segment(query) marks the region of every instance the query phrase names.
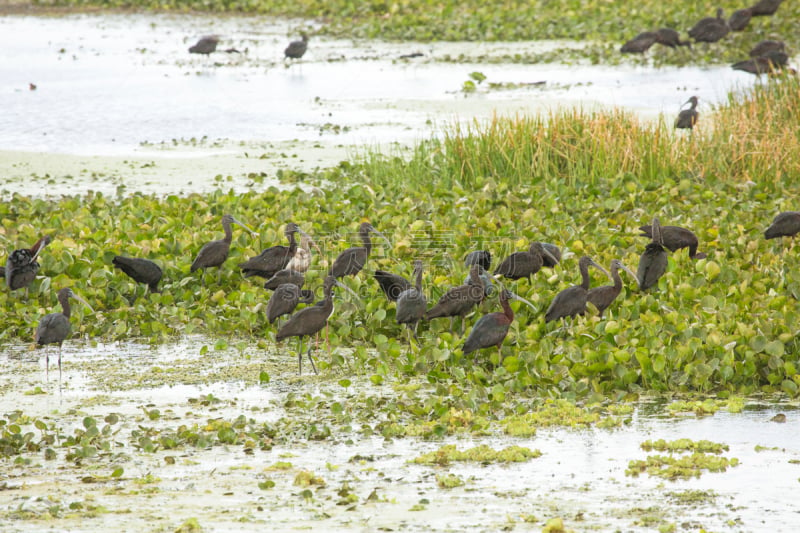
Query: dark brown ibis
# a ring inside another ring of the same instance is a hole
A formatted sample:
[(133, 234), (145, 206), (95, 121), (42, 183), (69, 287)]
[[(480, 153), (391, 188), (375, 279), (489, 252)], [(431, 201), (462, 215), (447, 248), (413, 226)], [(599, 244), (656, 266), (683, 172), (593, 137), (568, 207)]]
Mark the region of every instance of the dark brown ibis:
[[(697, 236), (689, 229), (677, 226), (660, 226), (661, 237), (664, 247), (673, 252), (683, 248), (688, 248), (689, 257), (693, 259), (702, 259), (708, 256), (702, 252), (697, 252), (699, 242)], [(638, 228), (642, 232), (639, 236), (645, 236), (652, 239), (652, 225), (643, 225)]]
[(767, 74), (776, 74), (781, 72), (788, 62), (788, 56), (785, 52), (779, 51), (772, 51), (760, 56), (738, 62), (732, 65), (732, 69), (741, 71), (756, 75)]
[(30, 249), (18, 249), (11, 252), (6, 260), (5, 273), (6, 285), (11, 291), (23, 288), (27, 288), (33, 281), (40, 268), (37, 258), (46, 245), (50, 243), (50, 236), (42, 236)]
[[(208, 242), (201, 248), (197, 256), (191, 266), (190, 271), (194, 272), (199, 269), (204, 269), (214, 267), (219, 267), (224, 263), (228, 256), (232, 239), (232, 230), (231, 225), (235, 224), (240, 226), (255, 236), (258, 234), (229, 214), (222, 216), (222, 223), (225, 234), (224, 238), (219, 240)], [(221, 275), (221, 271), (218, 272), (218, 280)]]
[(571, 317), (584, 314), (586, 308), (587, 296), (590, 284), (589, 266), (596, 268), (608, 276), (608, 272), (588, 256), (582, 256), (579, 261), (579, 269), (582, 281), (580, 285), (575, 285), (567, 288), (559, 292), (553, 300), (547, 310), (545, 316), (545, 322), (557, 320), (562, 318)]
[[(48, 314), (41, 318), (38, 325), (35, 336), (35, 341), (37, 345), (44, 346), (50, 344), (58, 344), (59, 348), (58, 359), (59, 372), (61, 372), (61, 352), (62, 344), (69, 334), (71, 327), (70, 321), (71, 311), (69, 300), (70, 298), (78, 300), (89, 308), (93, 312), (92, 307), (82, 298), (76, 294), (69, 288), (63, 288), (58, 293), (58, 299), (62, 308), (62, 312)], [(46, 352), (46, 367), (48, 373), (49, 371), (49, 353)]]
[(544, 259), (547, 255), (550, 262), (556, 263), (559, 261), (549, 253), (543, 246), (541, 242), (532, 242), (527, 252), (517, 252), (513, 253), (500, 264), (494, 272), (496, 278), (502, 276), (514, 280), (526, 277), (531, 280), (532, 275), (539, 271), (544, 264)]
[(274, 323), (277, 318), (284, 315), (291, 314), (295, 309), (299, 303), (309, 304), (313, 302), (314, 295), (313, 291), (300, 289), (296, 284), (286, 283), (276, 287), (267, 305), (267, 317), (270, 324)]
[(218, 35), (208, 35), (200, 38), (197, 43), (189, 48), (189, 53), (196, 54), (208, 55), (215, 52), (220, 39)]
[(502, 312), (492, 312), (481, 317), (474, 326), (463, 346), (463, 354), (467, 355), (478, 350), (495, 346), (500, 351), (504, 340), (514, 319), (514, 313), (509, 304), (509, 300), (513, 298), (518, 298), (515, 294), (504, 288), (500, 294), (499, 300), (503, 310)]
[(464, 260), (465, 266), (470, 267), (476, 264), (481, 266), (484, 270), (488, 271), (491, 267), (492, 257), (490, 252), (485, 250), (478, 250), (469, 253), (465, 256)]
[(587, 302), (591, 303), (599, 312), (599, 316), (602, 317), (605, 310), (610, 306), (620, 293), (622, 289), (622, 281), (618, 271), (622, 269), (629, 273), (634, 279), (638, 279), (635, 273), (627, 267), (617, 258), (611, 261), (610, 272), (613, 283), (612, 285), (606, 285), (589, 289), (587, 296)]
[(296, 224), (291, 222), (287, 224), (284, 234), (289, 242), (289, 246), (277, 245), (267, 248), (258, 255), (238, 265), (245, 277), (257, 276), (269, 279), (279, 271), (286, 268), (288, 264), (294, 257), (298, 249), (298, 244), (295, 238), (295, 233), (299, 233), (304, 236), (308, 235)]
[[(488, 272), (484, 270), (482, 266), (478, 265), (479, 267), (479, 277), (484, 287), (484, 297), (488, 297), (492, 295), (495, 291), (494, 280), (495, 278)], [(465, 278), (463, 282), (465, 284), (469, 283), (470, 279), (470, 274), (468, 273)]]
[(425, 320), (430, 320), (441, 317), (450, 317), (450, 331), (453, 332), (453, 319), (457, 316), (461, 317), (462, 321), (462, 333), (464, 328), (463, 321), (464, 317), (476, 306), (482, 302), (485, 292), (485, 288), (480, 276), (480, 265), (473, 265), (470, 270), (470, 277), (468, 283), (454, 287), (447, 291), (429, 311), (425, 315)]
[[(333, 276), (329, 275), (325, 278), (323, 287), (324, 299), (314, 305), (305, 308), (292, 315), (289, 319), (279, 330), (276, 335), (276, 343), (286, 338), (293, 337), (298, 337), (298, 355), (299, 373), (302, 374), (302, 340), (304, 336), (313, 336), (324, 328), (334, 308), (332, 297), (333, 285), (340, 285)], [(310, 343), (307, 355), (315, 374), (318, 373), (314, 364), (311, 354), (314, 343)]]
[(769, 16), (774, 15), (777, 10), (782, 2), (782, 0), (761, 0), (751, 7), (752, 16)]
[(409, 330), (413, 331), (415, 338), (418, 323), (425, 315), (427, 308), (427, 301), (426, 297), (422, 291), (422, 281), (423, 263), (419, 260), (414, 261), (414, 273), (415, 283), (414, 287), (405, 290), (397, 297), (396, 312), (396, 319), (399, 324), (405, 324)]
[(360, 247), (352, 247), (345, 250), (339, 254), (330, 269), (328, 274), (337, 279), (350, 275), (356, 275), (362, 270), (371, 252), (372, 244), (369, 233), (374, 233), (384, 239), (390, 245), (389, 241), (384, 235), (378, 231), (369, 222), (364, 222), (360, 225), (358, 233), (363, 245)]
[(639, 264), (637, 270), (637, 279), (641, 290), (646, 290), (655, 285), (661, 277), (666, 272), (668, 261), (667, 252), (663, 245), (663, 240), (659, 223), (658, 218), (654, 218), (652, 225), (652, 240), (647, 245), (644, 252), (640, 258)]
[(636, 53), (640, 54), (645, 52), (654, 44), (658, 41), (658, 35), (656, 32), (648, 31), (639, 34), (625, 43), (623, 45), (620, 49), (620, 53)]
[(769, 40), (763, 40), (756, 44), (749, 52), (749, 56), (753, 58), (763, 56), (768, 54), (771, 52), (785, 52), (785, 44), (783, 41)]
[(264, 283), (264, 288), (268, 290), (276, 290), (279, 285), (286, 284), (293, 284), (300, 288), (302, 288), (305, 282), (305, 278), (304, 273), (289, 269), (284, 269), (279, 271)]
[(671, 48), (675, 48), (679, 46), (686, 46), (691, 48), (691, 41), (681, 41), (679, 32), (671, 28), (661, 28), (656, 31), (657, 37), (657, 43)]
[(675, 121), (674, 127), (677, 129), (692, 129), (697, 122), (699, 117), (699, 114), (696, 109), (698, 104), (698, 96), (691, 96), (682, 106), (682, 107), (687, 104), (691, 104), (691, 108), (681, 110)]
[(320, 253), (320, 249), (309, 235), (303, 232), (301, 235), (300, 242), (293, 256), (287, 264), (285, 268), (305, 273), (307, 272), (310, 266), (312, 258), (310, 246), (314, 246)]
[(731, 31), (743, 31), (748, 25), (752, 17), (752, 8), (745, 8), (734, 11), (728, 19), (728, 25)]
[(300, 40), (293, 41), (289, 43), (284, 52), (285, 59), (300, 59), (307, 52), (309, 38), (306, 34), (302, 34)]
[(156, 293), (160, 292), (158, 286), (163, 274), (162, 269), (154, 262), (146, 259), (121, 256), (117, 255), (111, 260), (115, 267), (121, 270), (136, 282), (145, 284), (150, 291)]
[(764, 233), (765, 239), (772, 239), (785, 236), (792, 237), (800, 232), (800, 211), (786, 211), (776, 215), (772, 223)]
[(727, 21), (723, 16), (724, 12), (722, 8), (718, 8), (716, 18), (712, 17), (707, 17), (702, 19), (693, 26), (688, 32), (689, 36), (698, 42), (706, 42), (711, 43), (719, 41), (729, 33), (730, 29)]
[(376, 270), (373, 275), (386, 296), (388, 300), (396, 302), (401, 293), (413, 287), (410, 282), (400, 275), (381, 270)]
[(549, 268), (553, 268), (561, 261), (562, 255), (560, 248), (556, 245), (550, 243), (542, 242), (542, 246), (548, 253), (543, 255), (543, 267)]
[[(484, 293), (485, 297), (491, 296), (494, 292), (494, 285), (492, 276), (488, 271), (491, 266), (492, 259), (490, 251), (480, 250), (471, 252), (465, 256), (464, 261), (465, 265), (469, 268), (476, 264), (480, 266), (479, 276), (484, 284)], [(470, 278), (468, 273), (464, 281), (464, 284), (468, 283)]]

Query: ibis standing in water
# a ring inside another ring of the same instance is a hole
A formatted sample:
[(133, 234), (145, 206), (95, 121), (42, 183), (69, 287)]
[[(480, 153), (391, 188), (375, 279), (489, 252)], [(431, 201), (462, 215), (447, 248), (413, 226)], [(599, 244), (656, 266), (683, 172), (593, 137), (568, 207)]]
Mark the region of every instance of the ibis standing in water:
[(693, 26), (688, 32), (689, 36), (698, 42), (702, 42), (713, 43), (718, 41), (725, 37), (730, 32), (730, 27), (727, 20), (723, 16), (724, 12), (722, 8), (717, 8), (717, 17), (707, 17), (702, 19)]
[[(232, 230), (231, 225), (235, 223), (254, 235), (258, 234), (244, 224), (236, 219), (231, 214), (227, 214), (222, 217), (222, 223), (225, 234), (224, 238), (219, 240), (208, 242), (201, 248), (197, 256), (191, 266), (190, 271), (194, 272), (199, 269), (204, 269), (212, 267), (220, 267), (228, 257), (232, 240)], [(221, 269), (218, 273), (218, 283), (221, 276)]]
[(40, 266), (36, 259), (42, 250), (50, 241), (50, 236), (44, 236), (37, 241), (30, 249), (20, 249), (12, 251), (8, 256), (5, 268), (5, 272), (6, 284), (10, 290), (15, 290), (25, 287), (27, 295), (27, 289), (34, 279), (40, 268)]
[(376, 270), (373, 275), (377, 282), (389, 301), (396, 302), (401, 293), (413, 287), (410, 282), (402, 276), (382, 270)]
[(360, 247), (352, 247), (345, 250), (339, 254), (330, 269), (328, 274), (337, 279), (350, 275), (357, 275), (363, 268), (371, 252), (372, 246), (372, 242), (369, 234), (374, 233), (382, 238), (390, 245), (391, 244), (388, 239), (368, 222), (364, 222), (360, 225), (358, 233), (363, 245)]
[[(661, 239), (664, 247), (674, 252), (682, 248), (688, 248), (689, 257), (693, 259), (702, 259), (708, 256), (703, 252), (697, 252), (699, 242), (697, 236), (689, 229), (677, 226), (660, 226)], [(652, 225), (646, 225), (638, 227), (641, 232), (640, 236), (646, 236), (652, 239)]]
[(138, 258), (133, 258), (117, 255), (112, 260), (113, 265), (121, 270), (135, 281), (139, 283), (143, 283), (147, 286), (146, 290), (157, 293), (161, 291), (158, 286), (163, 274), (162, 269), (154, 262), (146, 259)]
[(785, 44), (783, 41), (771, 40), (763, 40), (756, 44), (749, 52), (749, 56), (753, 58), (766, 55), (772, 52), (785, 52)]
[(681, 41), (679, 32), (671, 28), (664, 27), (657, 30), (658, 39), (657, 43), (671, 48), (675, 48), (679, 46), (687, 46), (691, 48), (691, 43), (688, 41)]
[[(323, 287), (324, 299), (313, 306), (307, 307), (292, 315), (289, 319), (279, 330), (276, 335), (276, 343), (286, 338), (293, 337), (298, 337), (298, 357), (299, 373), (302, 374), (302, 337), (314, 335), (323, 329), (332, 313), (334, 308), (332, 297), (333, 287), (340, 284), (330, 275), (325, 278)], [(311, 355), (313, 343), (309, 341), (308, 358), (314, 372), (318, 374)]]
[(640, 259), (637, 271), (637, 279), (641, 290), (646, 290), (657, 284), (659, 279), (666, 272), (668, 261), (667, 253), (665, 249), (658, 218), (654, 218), (651, 229), (652, 235), (652, 240), (646, 247)]
[(481, 266), (484, 270), (488, 271), (491, 267), (492, 257), (490, 252), (485, 250), (479, 250), (468, 253), (464, 258), (464, 262), (467, 267), (471, 267), (472, 265), (477, 264)]
[(771, 225), (765, 230), (764, 235), (767, 240), (785, 236), (792, 237), (800, 232), (800, 211), (786, 211), (776, 215)]
[(276, 290), (279, 285), (286, 284), (293, 284), (301, 288), (302, 288), (305, 282), (305, 278), (304, 273), (293, 270), (285, 269), (278, 272), (264, 283), (264, 288), (268, 290)]
[(285, 48), (284, 53), (285, 59), (300, 59), (307, 52), (309, 38), (306, 34), (302, 34), (300, 40), (293, 41)]
[(682, 107), (687, 104), (691, 104), (691, 108), (681, 110), (675, 122), (674, 127), (677, 129), (692, 129), (697, 122), (699, 117), (699, 114), (696, 109), (698, 104), (698, 96), (691, 96), (682, 106)]
[(414, 287), (403, 291), (398, 297), (396, 307), (396, 319), (399, 324), (405, 324), (413, 333), (416, 338), (418, 322), (424, 317), (427, 307), (427, 300), (422, 291), (422, 281), (423, 263), (419, 260), (414, 261), (414, 271), (415, 283)]
[(309, 235), (302, 231), (301, 234), (300, 243), (293, 256), (287, 264), (285, 268), (303, 273), (307, 272), (310, 266), (312, 257), (310, 247), (313, 246), (321, 253), (320, 249)]
[(731, 31), (743, 31), (747, 27), (752, 17), (752, 8), (745, 8), (734, 11), (728, 20), (728, 25)]
[(208, 55), (215, 52), (220, 39), (218, 35), (208, 35), (200, 38), (197, 43), (189, 48), (189, 53), (196, 54)]
[(779, 74), (787, 64), (788, 60), (788, 56), (784, 51), (774, 50), (759, 56), (732, 64), (732, 69), (741, 71), (756, 75), (767, 74)]
[(655, 32), (647, 31), (639, 34), (625, 43), (623, 45), (620, 49), (620, 53), (638, 53), (640, 54), (645, 52), (654, 44), (658, 41), (658, 34)]
[(559, 292), (553, 300), (547, 310), (545, 316), (546, 322), (557, 320), (562, 318), (571, 317), (584, 314), (586, 306), (588, 292), (590, 284), (590, 276), (588, 270), (590, 266), (596, 268), (609, 276), (608, 272), (601, 266), (587, 256), (582, 256), (579, 261), (579, 269), (582, 280), (581, 284), (569, 287)]
[(468, 282), (450, 289), (437, 302), (425, 315), (425, 319), (430, 321), (435, 318), (444, 317), (450, 317), (450, 331), (453, 332), (453, 320), (456, 315), (462, 318), (462, 334), (464, 330), (464, 317), (476, 306), (483, 301), (485, 288), (483, 283), (479, 275), (481, 266), (476, 264), (470, 268), (470, 277)]
[(779, 7), (783, 0), (760, 0), (750, 8), (752, 12), (752, 16), (769, 16), (774, 15)]
[(587, 301), (596, 307), (599, 312), (599, 316), (602, 317), (605, 310), (610, 306), (620, 293), (622, 289), (622, 281), (618, 271), (619, 269), (623, 269), (636, 279), (637, 277), (635, 273), (627, 267), (618, 259), (613, 259), (609, 268), (613, 284), (592, 288), (587, 292)]
[[(46, 315), (40, 319), (35, 336), (35, 342), (39, 345), (44, 346), (48, 344), (58, 344), (59, 348), (58, 359), (59, 373), (61, 373), (61, 352), (62, 344), (69, 334), (71, 327), (70, 321), (71, 309), (69, 301), (70, 298), (78, 300), (89, 308), (93, 312), (92, 307), (82, 298), (76, 294), (69, 288), (63, 288), (58, 293), (58, 299), (62, 308), (62, 312), (58, 313), (53, 313)], [(49, 375), (49, 353), (46, 353), (46, 364), (47, 372)]]
[(517, 299), (533, 307), (531, 303), (516, 295), (507, 289), (503, 289), (500, 294), (499, 300), (503, 310), (502, 312), (493, 312), (483, 316), (479, 319), (473, 328), (463, 346), (463, 353), (466, 355), (478, 350), (496, 346), (499, 352), (503, 342), (514, 319), (514, 313), (509, 304), (509, 299)]
[[(484, 285), (484, 296), (487, 297), (491, 296), (494, 292), (494, 287), (493, 278), (488, 271), (491, 266), (492, 257), (490, 251), (481, 250), (468, 253), (465, 257), (464, 260), (465, 265), (470, 268), (474, 265), (479, 265), (480, 267), (479, 276)], [(468, 272), (463, 284), (469, 283), (470, 276)]]
[(301, 289), (298, 285), (291, 283), (285, 283), (276, 287), (267, 305), (267, 317), (270, 324), (274, 323), (277, 318), (284, 315), (292, 313), (299, 303), (309, 304), (313, 302), (313, 291)]
[(531, 281), (531, 276), (540, 270), (544, 264), (544, 258), (547, 257), (549, 264), (557, 264), (558, 260), (547, 251), (543, 246), (541, 242), (532, 242), (528, 251), (513, 253), (500, 264), (494, 272), (495, 277), (503, 276), (509, 279), (516, 280), (526, 277)]
[(294, 234), (299, 232), (303, 236), (308, 236), (297, 224), (290, 222), (286, 227), (284, 234), (289, 242), (289, 246), (277, 245), (267, 248), (258, 255), (238, 265), (245, 277), (258, 276), (269, 279), (279, 271), (286, 268), (289, 263), (294, 257), (298, 249), (298, 245)]

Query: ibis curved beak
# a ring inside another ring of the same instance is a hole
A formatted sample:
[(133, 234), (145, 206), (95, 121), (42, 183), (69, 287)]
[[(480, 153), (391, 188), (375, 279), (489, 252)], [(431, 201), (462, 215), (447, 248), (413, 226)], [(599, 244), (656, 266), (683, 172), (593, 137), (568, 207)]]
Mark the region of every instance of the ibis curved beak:
[(383, 234), (379, 231), (373, 227), (369, 230), (379, 236), (386, 241), (387, 245), (391, 248), (392, 244), (388, 238)]
[(94, 313), (94, 310), (90, 304), (84, 299), (80, 296), (73, 292), (70, 295), (70, 297), (81, 302), (84, 306), (88, 307), (91, 312)]
[(589, 265), (594, 267), (604, 273), (610, 280), (610, 275), (608, 271), (603, 267), (594, 261), (594, 260), (590, 259)]
[(535, 311), (537, 310), (536, 308), (531, 302), (524, 298), (511, 291), (508, 291), (511, 298), (519, 301), (529, 306)]
[(361, 299), (356, 292), (337, 280), (335, 280), (334, 283), (337, 286), (351, 293), (357, 300), (362, 301)]
[(638, 282), (638, 278), (637, 274), (633, 272), (630, 268), (624, 265), (621, 265), (622, 268), (629, 274)]
[(549, 252), (544, 247), (542, 248), (544, 255), (545, 255), (556, 264), (559, 264), (559, 260)]
[(251, 235), (256, 236), (260, 235), (259, 234), (240, 221), (234, 218), (232, 221), (233, 223), (238, 225), (248, 231)]

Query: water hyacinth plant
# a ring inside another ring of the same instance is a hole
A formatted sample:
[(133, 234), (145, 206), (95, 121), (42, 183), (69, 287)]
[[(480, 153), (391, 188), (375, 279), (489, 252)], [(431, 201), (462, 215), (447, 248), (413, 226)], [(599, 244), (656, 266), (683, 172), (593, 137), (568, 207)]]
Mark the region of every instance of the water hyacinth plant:
[[(344, 372), (366, 372), (380, 383), (383, 377), (428, 374), (430, 380), (451, 379), (476, 385), (465, 402), (483, 410), (491, 408), (481, 400), (539, 388), (582, 395), (618, 391), (780, 391), (797, 395), (799, 273), (787, 244), (764, 240), (762, 233), (777, 212), (795, 208), (785, 181), (800, 167), (795, 115), (800, 93), (796, 79), (783, 79), (756, 87), (750, 96), (732, 98), (689, 137), (675, 134), (667, 122), (645, 123), (621, 112), (560, 111), (543, 118), (500, 119), (449, 132), (443, 139), (422, 142), (409, 159), (373, 154), (303, 178), (310, 183), (338, 182), (339, 186), (318, 188), (314, 202), (300, 189), (160, 197), (140, 194), (112, 197), (92, 193), (52, 200), (11, 195), (0, 207), (7, 242), (33, 242), (41, 232), (52, 233), (52, 242), (39, 258), (42, 267), (28, 300), (0, 291), (0, 303), (6, 311), (0, 342), (30, 342), (31, 325), (54, 303), (53, 287), (74, 286), (97, 310), (92, 319), (76, 321), (77, 335), (94, 339), (149, 338), (152, 343), (193, 332), (219, 337), (260, 339), (264, 347), (273, 347), (274, 329), (267, 325), (265, 310), (268, 296), (260, 285), (244, 278), (234, 265), (282, 239), (286, 219), (298, 221), (321, 246), (320, 262), (308, 271), (305, 286), (318, 288), (333, 257), (356, 241), (347, 234), (364, 215), (390, 239), (373, 250), (367, 268), (403, 272), (417, 257), (429, 264), (424, 285), (432, 303), (449, 287), (460, 284), (467, 270), (459, 260), (475, 248), (489, 248), (498, 259), (537, 240), (557, 243), (568, 253), (555, 269), (519, 287), (539, 311), (514, 303), (515, 319), (500, 353), (487, 353), (483, 365), (466, 365), (460, 349), (464, 340), (439, 322), (420, 325), (420, 351), (412, 352), (403, 348), (401, 327), (394, 321), (394, 304), (386, 300), (371, 275), (362, 273), (344, 282), (364, 299), (337, 306), (328, 330), (333, 353), (321, 366)], [(667, 272), (647, 295), (628, 285), (604, 315), (579, 318), (567, 333), (543, 320), (543, 310), (554, 294), (573, 283), (578, 257), (589, 254), (603, 265), (615, 258), (630, 262), (642, 252), (638, 229), (656, 214), (666, 223), (693, 228), (709, 257), (693, 261), (683, 253), (670, 254)], [(208, 226), (230, 211), (256, 223), (257, 238), (234, 233), (230, 259), (221, 270), (219, 283), (204, 284), (189, 272), (193, 256), (208, 237)], [(122, 251), (157, 261), (163, 267), (162, 291), (129, 301), (135, 283), (114, 270), (111, 259)], [(490, 301), (479, 315), (498, 306)]]

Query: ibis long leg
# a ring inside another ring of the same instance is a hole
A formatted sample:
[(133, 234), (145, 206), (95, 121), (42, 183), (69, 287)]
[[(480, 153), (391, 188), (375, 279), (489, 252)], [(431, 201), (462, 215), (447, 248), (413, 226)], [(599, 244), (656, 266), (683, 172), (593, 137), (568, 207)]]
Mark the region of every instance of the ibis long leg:
[(314, 373), (318, 375), (318, 372), (316, 368), (311, 354), (313, 346), (313, 343), (309, 342), (309, 348), (307, 354), (309, 361), (311, 364), (312, 368), (314, 371)]
[(302, 336), (298, 337), (298, 363), (299, 375), (302, 375)]

